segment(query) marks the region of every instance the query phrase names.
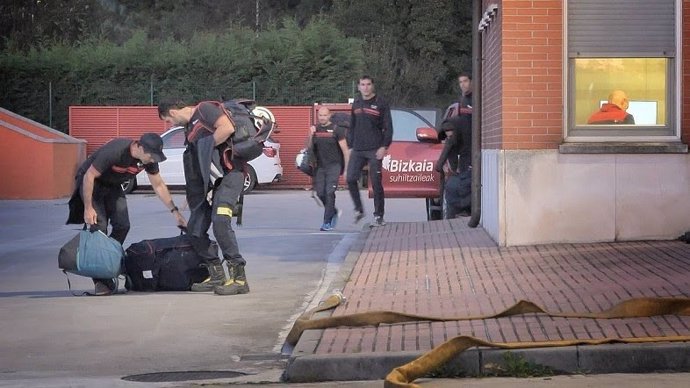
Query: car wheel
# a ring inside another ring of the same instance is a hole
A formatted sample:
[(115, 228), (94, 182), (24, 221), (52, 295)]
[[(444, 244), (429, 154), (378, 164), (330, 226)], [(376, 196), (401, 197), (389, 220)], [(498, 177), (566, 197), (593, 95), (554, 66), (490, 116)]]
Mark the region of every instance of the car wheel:
[(426, 200), (427, 220), (430, 221), (437, 220), (441, 220), (443, 216), (442, 205), (442, 199), (438, 198), (427, 198)]
[(121, 184), (122, 190), (125, 194), (128, 194), (132, 192), (136, 187), (136, 178), (134, 177)]
[(254, 169), (251, 165), (247, 164), (246, 167), (246, 173), (244, 182), (244, 186), (243, 193), (246, 194), (250, 193), (255, 187), (257, 182), (257, 179), (256, 174)]

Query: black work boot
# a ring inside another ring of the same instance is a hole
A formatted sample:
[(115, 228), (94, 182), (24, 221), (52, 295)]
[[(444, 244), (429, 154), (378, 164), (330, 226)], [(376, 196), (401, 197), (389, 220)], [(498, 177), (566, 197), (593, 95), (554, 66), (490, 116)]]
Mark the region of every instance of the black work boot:
[(230, 295), (245, 294), (249, 292), (249, 288), (245, 272), (245, 266), (240, 264), (228, 264), (229, 278), (223, 285), (221, 285), (214, 287), (214, 293), (220, 295)]
[(206, 264), (210, 276), (200, 283), (194, 283), (191, 287), (191, 291), (196, 292), (209, 292), (213, 291), (215, 286), (222, 286), (226, 281), (225, 272), (222, 263), (219, 259), (215, 259)]

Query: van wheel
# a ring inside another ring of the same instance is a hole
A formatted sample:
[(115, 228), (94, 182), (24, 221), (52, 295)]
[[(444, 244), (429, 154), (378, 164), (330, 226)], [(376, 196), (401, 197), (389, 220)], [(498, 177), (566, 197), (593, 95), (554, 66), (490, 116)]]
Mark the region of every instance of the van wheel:
[(250, 193), (255, 187), (257, 183), (257, 179), (256, 174), (254, 169), (251, 165), (247, 164), (246, 167), (246, 173), (244, 183), (243, 193), (246, 194)]
[(128, 194), (132, 192), (136, 187), (136, 178), (134, 177), (121, 184), (122, 190), (125, 194)]

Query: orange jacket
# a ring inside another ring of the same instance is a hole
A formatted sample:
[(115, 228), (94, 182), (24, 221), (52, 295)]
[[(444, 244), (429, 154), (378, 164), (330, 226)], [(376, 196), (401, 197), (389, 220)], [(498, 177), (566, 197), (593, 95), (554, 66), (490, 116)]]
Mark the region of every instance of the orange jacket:
[(605, 103), (600, 109), (600, 110), (591, 115), (587, 123), (590, 124), (634, 124), (634, 117), (616, 105), (609, 103)]

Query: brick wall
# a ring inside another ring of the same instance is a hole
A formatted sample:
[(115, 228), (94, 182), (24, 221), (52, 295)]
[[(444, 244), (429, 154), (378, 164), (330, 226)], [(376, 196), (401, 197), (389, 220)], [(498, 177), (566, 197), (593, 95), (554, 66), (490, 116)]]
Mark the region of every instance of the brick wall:
[[(563, 105), (563, 0), (504, 0), (499, 3), (499, 11), (496, 20), (483, 34), (484, 73), (483, 126), (484, 149), (556, 149), (563, 138)], [(686, 107), (690, 105), (690, 18), (682, 17), (683, 39), (681, 102), (681, 133), (683, 142), (690, 142), (690, 112)], [(682, 1), (683, 16), (690, 12), (690, 1)], [(483, 1), (484, 8), (495, 1)]]
[[(563, 33), (563, 2), (559, 0), (503, 0), (499, 9), (502, 31), (502, 53), (501, 57), (503, 89), (502, 94), (502, 149), (556, 149), (560, 143), (563, 135), (562, 121), (563, 117), (563, 61), (562, 57)], [(492, 76), (485, 73), (486, 78)]]
[[(501, 149), (503, 144), (503, 132), (502, 111), (503, 107), (502, 62), (502, 52), (501, 48), (502, 30), (501, 26), (502, 14), (501, 2), (498, 2), (499, 10), (489, 27), (482, 32), (482, 52), (484, 56), (483, 66), (482, 93), (483, 97), (482, 104), (482, 149)], [(483, 1), (483, 10), (492, 1)]]

